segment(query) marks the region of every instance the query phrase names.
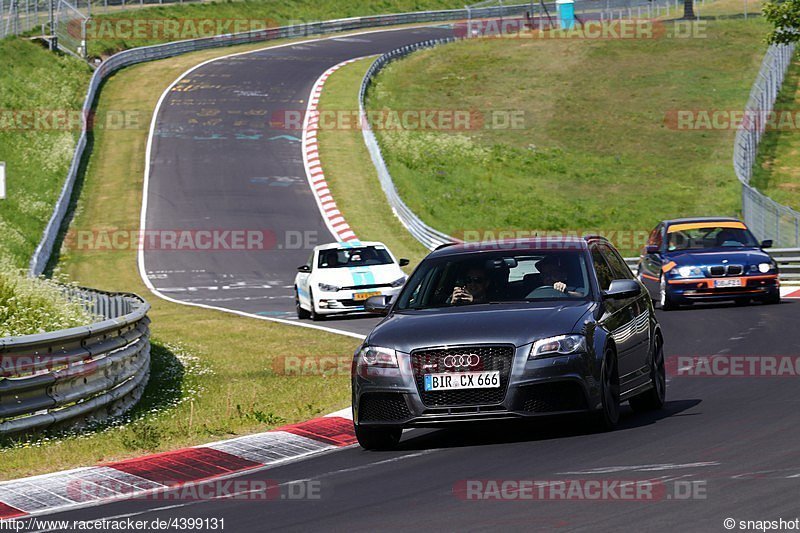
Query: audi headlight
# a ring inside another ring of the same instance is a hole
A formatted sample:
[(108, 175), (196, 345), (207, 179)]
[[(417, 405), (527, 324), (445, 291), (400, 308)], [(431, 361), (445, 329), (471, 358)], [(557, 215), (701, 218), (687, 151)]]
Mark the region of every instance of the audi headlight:
[(398, 367), (396, 352), (394, 349), (386, 348), (375, 346), (363, 346), (359, 352), (359, 360), (364, 364), (373, 367)]
[(700, 277), (704, 277), (702, 270), (698, 267), (694, 266), (682, 266), (677, 269), (679, 276), (685, 278)]
[(338, 286), (330, 285), (322, 283), (319, 283), (318, 286), (321, 291), (326, 292), (337, 292), (341, 289)]
[(528, 359), (557, 355), (563, 355), (582, 352), (586, 351), (586, 343), (584, 335), (562, 335), (538, 340), (532, 344)]
[(402, 276), (402, 277), (392, 282), (391, 282), (390, 286), (393, 288), (402, 287), (406, 280), (406, 276)]

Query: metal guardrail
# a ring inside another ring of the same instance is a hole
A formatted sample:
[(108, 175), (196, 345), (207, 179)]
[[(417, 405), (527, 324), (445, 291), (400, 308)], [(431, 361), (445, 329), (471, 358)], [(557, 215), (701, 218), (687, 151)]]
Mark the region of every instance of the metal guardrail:
[(146, 315), (150, 307), (146, 301), (133, 294), (109, 293), (89, 289), (67, 288), (67, 298), (79, 301), (95, 314), (104, 317), (103, 321), (89, 325), (41, 334), (0, 338), (0, 435), (8, 435), (54, 427), (79, 427), (122, 414), (139, 400), (149, 377), (150, 364), (149, 320)]
[(397, 191), (382, 155), (381, 149), (366, 117), (365, 106), (366, 93), (375, 77), (386, 65), (392, 61), (403, 57), (417, 50), (433, 47), (442, 44), (455, 41), (455, 38), (442, 39), (426, 41), (394, 50), (377, 58), (372, 64), (363, 78), (359, 94), (359, 109), (361, 120), (363, 138), (377, 172), (380, 183), (388, 202), (396, 216), (413, 237), (431, 251), (442, 244), (459, 240), (433, 228), (422, 221), (403, 201)]
[(774, 104), (794, 53), (795, 45), (773, 45), (768, 48), (744, 111), (744, 119), (736, 134), (733, 157), (733, 164), (735, 172), (742, 185), (742, 207), (744, 219), (748, 226), (760, 240), (771, 239), (779, 246), (800, 247), (800, 213), (771, 199), (750, 185), (759, 145), (770, 119)]
[[(45, 269), (64, 219), (87, 141), (86, 119), (90, 114), (99, 87), (108, 76), (124, 67), (144, 62), (166, 58), (189, 52), (221, 47), (280, 39), (319, 35), (376, 27), (429, 22), (464, 20), (467, 14), (465, 9), (359, 17), (281, 27), (181, 41), (131, 49), (120, 52), (103, 61), (93, 73), (82, 109), (84, 118), (81, 132), (65, 182), (50, 219), (29, 264), (29, 275), (35, 276), (41, 274)], [(506, 6), (473, 10), (472, 16), (493, 17), (502, 17), (524, 12), (528, 4)]]

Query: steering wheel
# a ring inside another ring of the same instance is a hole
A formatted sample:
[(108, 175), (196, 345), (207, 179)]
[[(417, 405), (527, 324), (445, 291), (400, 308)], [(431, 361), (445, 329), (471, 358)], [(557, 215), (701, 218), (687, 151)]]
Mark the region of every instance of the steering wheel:
[[(528, 298), (564, 298), (568, 297), (568, 294), (557, 290), (551, 286), (540, 286), (535, 289), (528, 294)], [(567, 291), (571, 290), (568, 286)]]

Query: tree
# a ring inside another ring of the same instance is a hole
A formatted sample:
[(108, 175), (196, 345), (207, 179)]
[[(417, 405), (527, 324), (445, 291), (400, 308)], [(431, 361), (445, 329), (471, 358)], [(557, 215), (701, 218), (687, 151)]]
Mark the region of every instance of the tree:
[(765, 19), (773, 28), (766, 37), (769, 44), (788, 44), (796, 42), (800, 40), (800, 32), (797, 31), (800, 26), (800, 0), (790, 0), (780, 1), (772, 0), (764, 5), (763, 10), (763, 14)]
[(695, 13), (693, 8), (694, 0), (684, 0), (684, 10), (683, 19), (695, 19), (696, 17)]

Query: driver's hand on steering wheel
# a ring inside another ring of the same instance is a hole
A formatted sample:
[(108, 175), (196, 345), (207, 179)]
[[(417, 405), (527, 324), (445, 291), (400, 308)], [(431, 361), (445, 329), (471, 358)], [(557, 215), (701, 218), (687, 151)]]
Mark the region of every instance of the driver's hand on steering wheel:
[(567, 289), (567, 285), (563, 282), (556, 282), (553, 286), (554, 289), (560, 292), (564, 293)]

